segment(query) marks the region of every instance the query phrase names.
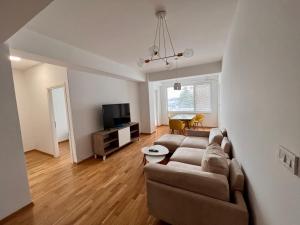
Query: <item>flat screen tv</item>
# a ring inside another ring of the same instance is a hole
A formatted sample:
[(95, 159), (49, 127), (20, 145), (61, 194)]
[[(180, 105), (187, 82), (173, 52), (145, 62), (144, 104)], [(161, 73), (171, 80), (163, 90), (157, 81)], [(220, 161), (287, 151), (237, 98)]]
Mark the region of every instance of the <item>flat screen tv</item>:
[(125, 125), (123, 124), (129, 124), (127, 123), (131, 122), (130, 113), (130, 107), (129, 103), (124, 103), (126, 104), (110, 104), (102, 105), (103, 119), (104, 129), (114, 128), (117, 127), (121, 127)]

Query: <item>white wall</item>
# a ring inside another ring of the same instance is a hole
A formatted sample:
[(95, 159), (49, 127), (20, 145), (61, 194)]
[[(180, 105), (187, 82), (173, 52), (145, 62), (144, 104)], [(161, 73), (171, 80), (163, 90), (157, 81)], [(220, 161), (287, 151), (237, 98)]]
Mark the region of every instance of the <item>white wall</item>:
[(32, 109), (30, 91), (27, 84), (27, 80), (25, 75), (23, 71), (13, 69), (13, 75), (17, 104), (21, 130), (23, 146), (24, 151), (28, 151), (37, 148), (35, 140), (35, 135), (33, 127), (34, 120)]
[(68, 70), (69, 88), (74, 134), (76, 146), (76, 153), (78, 161), (81, 161), (91, 156), (92, 156), (91, 134), (96, 131), (103, 129), (101, 109), (102, 104), (126, 103), (130, 102), (131, 120), (135, 122), (140, 122), (140, 107), (139, 100), (138, 83), (114, 78), (87, 73), (74, 70)]
[[(210, 83), (211, 85), (211, 93), (212, 109), (210, 113), (202, 113), (205, 115), (205, 119), (203, 123), (204, 126), (211, 127), (218, 127), (218, 121), (219, 99), (219, 86), (218, 75), (213, 75), (209, 76), (200, 76), (191, 78), (179, 79), (177, 80), (180, 81), (182, 85), (186, 85), (198, 83)], [(175, 80), (170, 80), (172, 81), (167, 81), (161, 82), (160, 92), (161, 94), (161, 123), (165, 125), (168, 125), (168, 111), (167, 92), (167, 88), (169, 87), (173, 87)], [(186, 113), (184, 112), (178, 112), (179, 114), (182, 113)], [(175, 115), (177, 113), (171, 113)]]
[(67, 111), (65, 93), (65, 88), (63, 87), (59, 87), (61, 88), (56, 88), (52, 90), (52, 95), (53, 107), (54, 115), (56, 126), (56, 134), (58, 142), (68, 140), (69, 136), (69, 129), (68, 124)]
[(278, 162), (277, 155), (280, 144), (300, 156), (300, 106), (299, 102), (300, 90), (300, 28), (299, 24), (300, 18), (300, 1), (294, 0), (241, 0), (238, 5), (237, 12), (224, 57), (221, 79), (221, 124), (228, 129), (228, 133), (234, 147), (235, 155), (241, 163), (247, 177), (247, 190), (252, 211), (253, 225), (298, 225), (300, 220), (299, 208), (300, 198), (300, 177), (293, 175)]
[(25, 151), (33, 149), (36, 149), (55, 156), (55, 144), (53, 141), (51, 126), (53, 125), (51, 121), (49, 110), (49, 100), (48, 89), (60, 85), (67, 83), (67, 72), (66, 68), (48, 64), (40, 64), (20, 73), (14, 73), (14, 77), (18, 107), (18, 111), (20, 116), (20, 122), (24, 147), (23, 145)]
[(22, 149), (22, 142), (18, 117), (16, 101), (14, 90), (11, 67), (9, 60), (8, 61), (9, 53), (8, 48), (4, 45), (0, 43), (0, 100), (1, 104), (0, 111), (0, 141), (1, 145), (0, 154), (0, 220), (31, 202), (31, 198), (27, 178), (24, 155)]
[(155, 130), (155, 108), (154, 106), (155, 102), (154, 97), (155, 87), (152, 83), (147, 81), (148, 82), (140, 82), (139, 85), (139, 93), (140, 103), (141, 109), (140, 107), (141, 112), (140, 112), (142, 124), (141, 125), (141, 132), (147, 134), (153, 133)]

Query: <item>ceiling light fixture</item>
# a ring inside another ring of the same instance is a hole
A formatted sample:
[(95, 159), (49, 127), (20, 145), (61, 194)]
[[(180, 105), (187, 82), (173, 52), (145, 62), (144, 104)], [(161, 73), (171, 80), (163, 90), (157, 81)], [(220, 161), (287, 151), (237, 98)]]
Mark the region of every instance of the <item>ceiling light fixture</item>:
[[(176, 81), (173, 86), (174, 90), (181, 90), (181, 83), (177, 81)], [(177, 66), (178, 68), (178, 64), (177, 61), (178, 63), (178, 58), (175, 58), (176, 65), (175, 72), (176, 73), (176, 77), (178, 77), (178, 72), (177, 74), (178, 71)]]
[(9, 56), (9, 59), (12, 61), (21, 61), (21, 58), (16, 56)]
[[(171, 67), (169, 60), (173, 58), (176, 58), (184, 56), (184, 57), (188, 58), (192, 57), (194, 53), (193, 49), (189, 48), (184, 51), (185, 52), (180, 52), (176, 53), (174, 47), (170, 33), (168, 29), (168, 26), (166, 20), (166, 11), (157, 11), (155, 16), (159, 19), (158, 20), (155, 32), (155, 36), (153, 44), (149, 49), (150, 54), (150, 58), (146, 59), (140, 58), (137, 63), (139, 67), (141, 67), (145, 64), (149, 63), (153, 61), (162, 60), (166, 66), (167, 68)], [(168, 47), (169, 45), (169, 50), (167, 49)]]

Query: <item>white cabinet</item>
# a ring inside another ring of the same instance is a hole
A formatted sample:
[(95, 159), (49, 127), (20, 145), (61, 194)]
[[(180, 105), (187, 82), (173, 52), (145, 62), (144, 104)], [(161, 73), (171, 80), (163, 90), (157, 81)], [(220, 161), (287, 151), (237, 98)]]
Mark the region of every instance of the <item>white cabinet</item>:
[(130, 142), (131, 142), (130, 129), (130, 127), (126, 127), (126, 128), (119, 129), (118, 131), (119, 147), (120, 147)]

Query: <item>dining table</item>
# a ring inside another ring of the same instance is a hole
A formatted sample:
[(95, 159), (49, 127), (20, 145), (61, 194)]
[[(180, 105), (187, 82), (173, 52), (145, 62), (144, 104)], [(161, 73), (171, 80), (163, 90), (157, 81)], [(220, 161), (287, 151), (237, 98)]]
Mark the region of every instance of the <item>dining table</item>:
[(190, 124), (189, 122), (196, 117), (196, 114), (189, 114), (191, 113), (187, 114), (187, 113), (185, 114), (178, 114), (171, 117), (171, 119), (178, 120), (179, 120), (183, 121), (186, 125), (186, 127), (190, 128)]

